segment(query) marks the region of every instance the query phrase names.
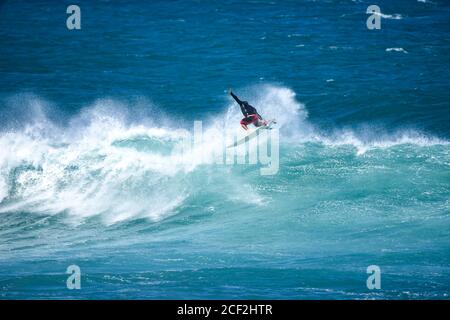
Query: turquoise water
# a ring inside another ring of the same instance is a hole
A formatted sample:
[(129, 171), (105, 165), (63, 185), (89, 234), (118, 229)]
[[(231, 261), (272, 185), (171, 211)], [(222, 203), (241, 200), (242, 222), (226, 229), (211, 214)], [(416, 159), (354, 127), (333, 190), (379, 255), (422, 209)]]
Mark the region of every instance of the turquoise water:
[[(450, 133), (449, 129), (450, 5), (445, 1), (378, 1), (383, 14), (381, 30), (366, 29), (368, 1), (148, 1), (80, 1), (82, 30), (68, 31), (65, 23), (68, 1), (4, 1), (0, 6), (0, 299), (86, 298), (93, 299), (191, 298), (358, 299), (448, 299), (450, 284)], [(225, 143), (220, 133), (223, 128), (239, 130), (240, 111), (226, 93), (229, 86), (268, 118), (276, 118), (279, 137), (279, 168), (275, 175), (261, 175), (261, 164), (206, 164)], [(185, 154), (177, 149), (193, 131), (195, 121), (202, 121), (204, 141)], [(66, 268), (74, 264), (81, 268), (81, 290), (66, 289)], [(381, 290), (368, 290), (366, 268), (372, 264), (381, 268)]]

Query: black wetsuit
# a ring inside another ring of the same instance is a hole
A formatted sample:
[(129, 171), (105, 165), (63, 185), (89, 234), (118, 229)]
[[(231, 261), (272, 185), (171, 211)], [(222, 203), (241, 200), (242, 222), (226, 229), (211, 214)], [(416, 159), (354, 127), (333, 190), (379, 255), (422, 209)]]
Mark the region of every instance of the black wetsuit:
[(235, 95), (231, 92), (230, 93), (231, 95), (239, 105), (243, 114), (245, 118), (250, 117), (248, 116), (256, 114), (261, 121), (262, 119), (262, 117), (258, 114), (257, 110), (246, 101), (242, 101)]

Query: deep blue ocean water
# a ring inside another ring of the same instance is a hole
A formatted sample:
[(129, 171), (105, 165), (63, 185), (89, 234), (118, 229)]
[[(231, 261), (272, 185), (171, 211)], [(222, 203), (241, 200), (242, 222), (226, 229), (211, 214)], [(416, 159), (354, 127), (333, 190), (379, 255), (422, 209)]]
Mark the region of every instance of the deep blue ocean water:
[[(93, 299), (191, 298), (360, 299), (448, 299), (450, 287), (450, 4), (445, 0), (353, 1), (75, 1), (81, 7), (81, 30), (66, 29), (67, 9), (74, 1), (0, 1), (0, 299), (88, 298)], [(192, 132), (195, 120), (203, 121), (204, 140), (200, 148), (208, 157), (220, 141), (214, 133), (224, 127), (239, 129), (240, 110), (226, 93), (230, 87), (268, 118), (278, 118), (280, 166), (276, 175), (261, 176), (259, 165), (219, 165), (199, 163), (199, 151), (183, 157), (171, 152), (187, 132)], [(366, 9), (376, 3), (382, 10), (381, 30), (368, 30)], [(66, 289), (67, 266), (78, 265), (81, 270), (81, 290)], [(366, 268), (372, 264), (381, 268), (381, 289), (368, 290)]]

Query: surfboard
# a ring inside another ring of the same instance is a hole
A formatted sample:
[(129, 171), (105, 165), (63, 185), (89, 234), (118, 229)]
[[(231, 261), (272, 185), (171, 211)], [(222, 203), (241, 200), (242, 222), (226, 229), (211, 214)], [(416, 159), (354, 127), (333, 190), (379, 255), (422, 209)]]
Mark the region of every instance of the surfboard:
[(259, 130), (269, 129), (273, 129), (271, 127), (272, 124), (276, 123), (275, 119), (271, 119), (273, 120), (269, 120), (266, 126), (262, 126), (258, 127), (250, 133), (245, 136), (227, 147), (228, 148), (235, 147), (245, 143), (246, 139), (250, 140), (254, 138), (258, 135)]

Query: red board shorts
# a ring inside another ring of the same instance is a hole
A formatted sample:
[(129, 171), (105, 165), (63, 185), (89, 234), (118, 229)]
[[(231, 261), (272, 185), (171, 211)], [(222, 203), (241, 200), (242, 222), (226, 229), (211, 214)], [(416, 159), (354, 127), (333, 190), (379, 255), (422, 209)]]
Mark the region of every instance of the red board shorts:
[(259, 119), (257, 115), (256, 114), (252, 114), (242, 119), (240, 122), (241, 125), (247, 125), (257, 123)]

